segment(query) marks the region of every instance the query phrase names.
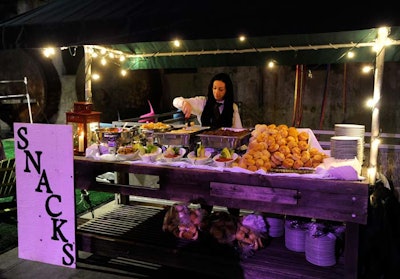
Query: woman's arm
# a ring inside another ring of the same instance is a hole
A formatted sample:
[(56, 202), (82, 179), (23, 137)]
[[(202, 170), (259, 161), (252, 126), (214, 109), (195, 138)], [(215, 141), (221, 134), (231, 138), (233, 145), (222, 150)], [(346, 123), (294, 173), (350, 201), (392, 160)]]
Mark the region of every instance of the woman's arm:
[(173, 102), (173, 106), (177, 108), (177, 109), (181, 109), (183, 113), (184, 113), (186, 118), (190, 117), (191, 114), (196, 115), (199, 122), (201, 125), (201, 115), (203, 111), (206, 101), (206, 97), (204, 96), (195, 96), (197, 97), (188, 98), (178, 97), (174, 98)]

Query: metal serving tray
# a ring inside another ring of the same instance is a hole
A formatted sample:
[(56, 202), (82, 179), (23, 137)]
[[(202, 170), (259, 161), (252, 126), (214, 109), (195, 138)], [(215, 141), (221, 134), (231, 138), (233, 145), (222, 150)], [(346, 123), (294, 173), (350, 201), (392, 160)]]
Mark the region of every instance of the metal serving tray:
[(239, 147), (244, 144), (248, 144), (251, 133), (251, 129), (221, 128), (213, 132), (209, 131), (206, 133), (201, 133), (197, 135), (199, 137), (202, 144), (207, 147), (216, 148), (223, 148), (227, 147), (228, 148), (235, 149)]
[(205, 130), (209, 129), (209, 127), (194, 126), (185, 129), (183, 124), (183, 126), (179, 129), (166, 132), (154, 132), (153, 135), (154, 138), (157, 142), (158, 143), (162, 145), (174, 145), (191, 146), (193, 143), (194, 139), (197, 135)]
[(153, 136), (157, 142), (158, 143), (162, 145), (176, 145), (189, 146), (191, 134), (178, 134), (168, 133), (164, 133), (154, 132)]

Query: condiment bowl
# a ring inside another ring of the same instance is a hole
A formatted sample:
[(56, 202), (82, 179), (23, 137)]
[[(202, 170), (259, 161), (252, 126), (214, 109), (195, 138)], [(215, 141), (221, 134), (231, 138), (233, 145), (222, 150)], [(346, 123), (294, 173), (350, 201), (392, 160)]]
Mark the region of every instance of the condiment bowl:
[(178, 154), (173, 157), (168, 156), (168, 154), (166, 157), (165, 151), (162, 155), (162, 157), (165, 161), (170, 162), (176, 161), (181, 159), (185, 154), (186, 153), (186, 149), (181, 147), (179, 150), (179, 154)]
[(194, 151), (191, 151), (187, 156), (187, 157), (192, 164), (197, 165), (203, 165), (207, 163), (211, 156), (211, 152), (207, 151), (205, 151), (205, 156), (203, 157), (196, 157)]
[(221, 154), (218, 154), (213, 157), (213, 160), (215, 164), (219, 167), (230, 167), (234, 161), (238, 158), (238, 154), (234, 153), (232, 154), (232, 158), (229, 159), (225, 158), (220, 158)]
[(158, 157), (162, 152), (162, 149), (159, 147), (158, 146), (156, 151), (151, 153), (147, 153), (141, 154), (139, 152), (139, 155), (142, 161), (147, 162), (155, 162)]

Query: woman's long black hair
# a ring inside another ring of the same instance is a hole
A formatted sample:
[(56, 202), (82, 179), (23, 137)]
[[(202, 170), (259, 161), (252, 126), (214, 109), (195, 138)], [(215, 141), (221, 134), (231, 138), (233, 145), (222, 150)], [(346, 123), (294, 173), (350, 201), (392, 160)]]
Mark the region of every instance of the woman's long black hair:
[[(207, 100), (201, 116), (201, 121), (203, 126), (209, 126), (212, 128), (228, 127), (232, 127), (233, 111), (234, 96), (233, 89), (233, 85), (231, 80), (228, 74), (224, 73), (219, 73), (212, 78), (208, 86), (208, 91)], [(220, 121), (216, 122), (213, 111), (216, 104), (216, 101), (213, 94), (213, 84), (216, 80), (224, 82), (226, 87), (226, 93), (224, 97), (224, 108), (220, 117)]]

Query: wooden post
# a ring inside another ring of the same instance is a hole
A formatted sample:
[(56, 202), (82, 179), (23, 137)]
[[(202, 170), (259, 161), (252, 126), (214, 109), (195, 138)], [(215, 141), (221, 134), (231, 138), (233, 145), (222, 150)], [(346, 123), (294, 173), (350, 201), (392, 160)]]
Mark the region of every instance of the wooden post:
[(376, 54), (376, 58), (374, 76), (374, 87), (373, 98), (374, 104), (372, 112), (371, 132), (370, 147), (370, 156), (368, 174), (368, 180), (370, 185), (375, 184), (377, 171), (377, 164), (379, 141), (380, 143), (379, 134), (380, 134), (379, 127), (379, 113), (383, 72), (384, 68), (385, 45), (389, 32), (389, 28), (378, 28), (378, 35), (375, 47)]
[(92, 102), (92, 98), (91, 81), (91, 70), (92, 62), (91, 49), (90, 47), (85, 45), (84, 48), (85, 69), (85, 101), (88, 102)]

